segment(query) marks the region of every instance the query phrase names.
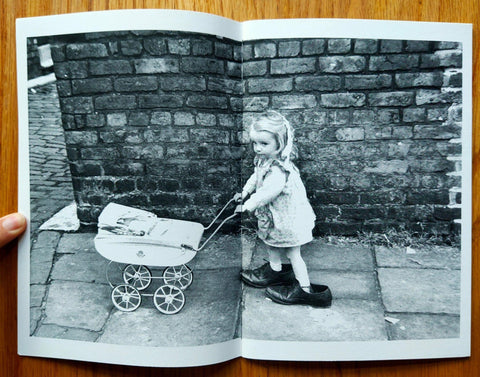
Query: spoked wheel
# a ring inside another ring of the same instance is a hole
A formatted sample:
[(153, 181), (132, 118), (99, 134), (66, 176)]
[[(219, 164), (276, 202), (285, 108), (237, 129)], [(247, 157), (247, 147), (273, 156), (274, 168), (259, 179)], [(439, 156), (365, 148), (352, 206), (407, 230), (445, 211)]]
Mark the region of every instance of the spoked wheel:
[(185, 303), (185, 297), (182, 290), (179, 287), (171, 285), (163, 285), (156, 290), (153, 297), (153, 301), (155, 306), (161, 313), (166, 314), (175, 314), (179, 312), (183, 307)]
[(115, 307), (120, 310), (126, 312), (130, 312), (136, 310), (140, 306), (141, 302), (141, 296), (139, 292), (135, 287), (128, 285), (120, 285), (115, 287), (112, 291), (111, 296), (112, 301)]
[(126, 285), (130, 285), (134, 287), (140, 291), (146, 289), (150, 284), (152, 280), (152, 275), (149, 269), (142, 265), (127, 265), (123, 271), (123, 279)]
[(186, 265), (179, 266), (171, 266), (166, 268), (163, 272), (163, 278), (166, 284), (174, 285), (177, 286), (183, 290), (190, 286), (193, 280), (193, 273), (191, 269)]

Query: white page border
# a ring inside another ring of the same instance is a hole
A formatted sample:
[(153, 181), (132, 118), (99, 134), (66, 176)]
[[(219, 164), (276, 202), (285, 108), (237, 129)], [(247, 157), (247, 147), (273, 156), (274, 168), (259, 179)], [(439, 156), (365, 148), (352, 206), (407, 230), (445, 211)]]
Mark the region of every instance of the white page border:
[(95, 12), (17, 19), (17, 70), (19, 121), (19, 211), (30, 218), (28, 151), (28, 107), (26, 60), (26, 38), (47, 35), (126, 30), (177, 30), (218, 35), (238, 41), (242, 39), (242, 27), (244, 40), (291, 38), (354, 38), (459, 41), (463, 43), (463, 101), (462, 150), (464, 173), (462, 179), (462, 245), (461, 310), (460, 339), (368, 342), (281, 342), (244, 339), (213, 345), (194, 347), (137, 347), (31, 337), (25, 325), (29, 323), (29, 282), (24, 277), (30, 276), (29, 253), (30, 244), (29, 227), (19, 243), (18, 264), (18, 346), (20, 354), (145, 366), (179, 366), (211, 364), (238, 357), (242, 348), (243, 356), (258, 359), (297, 360), (367, 360), (457, 357), (470, 355), (471, 277), (471, 261), (472, 147), (471, 143), (472, 125), (472, 25), (462, 24), (366, 20), (326, 19), (298, 19), (249, 21), (241, 23), (221, 17), (197, 12), (166, 10), (96, 11)]

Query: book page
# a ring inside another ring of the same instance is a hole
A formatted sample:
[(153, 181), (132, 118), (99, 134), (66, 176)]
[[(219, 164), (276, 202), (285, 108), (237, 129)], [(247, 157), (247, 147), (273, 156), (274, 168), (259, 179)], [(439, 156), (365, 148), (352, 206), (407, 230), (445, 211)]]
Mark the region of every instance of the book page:
[[(227, 19), (202, 13), (152, 10), (94, 12), (17, 20), (17, 37), (19, 120), (19, 210), (29, 218), (29, 228), (19, 245), (18, 348), (21, 355), (49, 357), (146, 366), (190, 366), (217, 363), (240, 356), (240, 316), (241, 284), (238, 277), (241, 266), (241, 240), (230, 231), (236, 222), (220, 223), (234, 212), (234, 205), (230, 204), (214, 224), (207, 226), (239, 187), (241, 147), (237, 140), (241, 111), (240, 24)], [(206, 240), (221, 224), (222, 228), (206, 245)]]
[[(242, 322), (243, 356), (258, 359), (303, 360), (363, 360), (460, 357), (470, 355), (471, 231), (471, 141), (472, 25), (358, 20), (303, 19), (250, 21), (243, 23), (244, 132), (269, 130), (259, 115), (264, 110), (275, 110), (283, 116), (294, 131), (298, 157), (294, 160), (316, 217), (311, 241), (296, 235), (306, 233), (294, 222), (285, 227), (293, 213), (284, 198), (272, 201), (252, 224), (259, 236), (244, 259), (244, 281)], [(253, 172), (254, 153), (244, 163), (245, 177)], [(290, 201), (302, 195), (298, 185), (296, 190), (289, 188)], [(280, 255), (283, 265), (278, 273), (273, 268), (276, 264)], [(292, 246), (301, 246), (301, 256), (291, 251)], [(301, 289), (300, 282), (307, 286), (311, 283), (310, 293)], [(302, 260), (308, 272), (302, 271)]]

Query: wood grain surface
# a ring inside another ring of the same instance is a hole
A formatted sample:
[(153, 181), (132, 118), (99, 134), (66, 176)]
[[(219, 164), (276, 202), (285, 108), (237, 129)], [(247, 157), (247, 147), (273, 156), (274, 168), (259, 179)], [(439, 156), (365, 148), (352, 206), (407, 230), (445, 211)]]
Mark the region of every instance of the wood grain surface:
[(242, 21), (253, 19), (278, 18), (353, 18), (472, 23), (474, 31), (473, 62), (473, 260), (472, 337), (472, 354), (471, 358), (407, 361), (306, 363), (296, 362), (257, 361), (238, 359), (213, 366), (181, 369), (141, 368), (26, 357), (19, 357), (17, 353), (16, 326), (16, 256), (16, 247), (14, 243), (2, 249), (0, 255), (0, 377), (22, 376), (26, 377), (45, 376), (79, 377), (102, 376), (256, 376), (260, 377), (281, 376), (376, 376), (389, 377), (424, 376), (431, 377), (478, 376), (480, 372), (479, 340), (480, 324), (476, 321), (480, 313), (478, 287), (480, 272), (478, 265), (479, 239), (477, 229), (479, 206), (475, 199), (478, 195), (479, 177), (477, 173), (480, 143), (478, 128), (480, 117), (478, 110), (480, 102), (478, 73), (480, 69), (479, 36), (480, 0), (290, 0), (167, 0), (163, 1), (143, 0), (2, 0), (0, 26), (0, 61), (1, 73), (0, 90), (2, 101), (0, 131), (0, 217), (17, 209), (17, 118), (15, 40), (15, 18), (99, 10), (145, 8), (162, 8), (192, 10), (211, 13)]

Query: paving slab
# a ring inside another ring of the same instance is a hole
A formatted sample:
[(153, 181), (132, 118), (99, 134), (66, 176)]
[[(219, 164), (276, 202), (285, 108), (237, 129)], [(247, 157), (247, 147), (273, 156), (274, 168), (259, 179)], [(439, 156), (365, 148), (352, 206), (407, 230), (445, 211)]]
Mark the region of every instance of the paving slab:
[(46, 293), (47, 285), (40, 284), (38, 285), (31, 285), (30, 288), (30, 306), (33, 307), (40, 307), (44, 298)]
[[(309, 270), (323, 270), (328, 269), (354, 271), (373, 271), (373, 257), (370, 248), (365, 246), (356, 244), (340, 245), (329, 243), (322, 239), (316, 239), (302, 247), (302, 255)], [(268, 261), (268, 253), (267, 248), (260, 240), (256, 246), (251, 266), (254, 268), (265, 263), (264, 259)], [(285, 256), (284, 262), (289, 261)]]
[(458, 338), (460, 335), (460, 317), (455, 315), (429, 314), (418, 314), (388, 313), (385, 315), (400, 320), (396, 323), (387, 323), (387, 328), (390, 340), (429, 339)]
[(186, 302), (184, 308), (178, 313), (174, 315), (166, 315), (159, 312), (154, 306), (150, 297), (146, 297), (140, 308), (133, 312), (128, 313), (115, 310), (106, 325), (103, 335), (99, 338), (97, 342), (133, 345), (152, 346), (189, 346), (219, 343), (235, 338), (237, 333), (239, 309), (241, 292), (241, 284), (238, 278), (239, 268), (230, 268), (216, 271), (210, 270), (203, 270), (195, 275), (191, 286), (184, 291)]
[(30, 255), (30, 264), (32, 267), (30, 270), (30, 284), (44, 284), (47, 282), (51, 270), (56, 247), (60, 238), (61, 234), (57, 232), (52, 232), (47, 231), (43, 232), (40, 232), (37, 239), (32, 244)]
[(354, 341), (387, 340), (387, 336), (383, 316), (383, 309), (378, 301), (339, 299), (334, 299), (331, 308), (315, 308), (307, 306), (287, 306), (275, 303), (265, 297), (265, 290), (245, 287), (244, 292), (244, 309), (242, 319), (242, 338), (251, 339), (293, 341)]
[(96, 252), (94, 244), (94, 239), (97, 233), (92, 233), (64, 233), (62, 237), (59, 242), (56, 252), (60, 254), (65, 253), (92, 252)]
[(327, 285), (331, 289), (333, 298), (352, 299), (379, 300), (379, 296), (376, 285), (376, 277), (373, 272), (353, 271), (348, 271), (344, 272), (340, 271), (311, 271), (309, 273), (310, 279), (312, 283)]
[(94, 331), (100, 331), (103, 327), (112, 309), (113, 305), (110, 298), (110, 287), (106, 285), (80, 282), (62, 281), (53, 281), (49, 289), (45, 311), (46, 317), (42, 323), (61, 326), (79, 328)]
[(91, 342), (95, 342), (99, 335), (98, 333), (86, 330), (80, 329), (63, 327), (54, 325), (42, 325), (36, 333), (35, 336), (49, 338), (64, 339), (84, 341)]
[(30, 334), (33, 334), (37, 327), (40, 320), (42, 316), (42, 309), (38, 307), (33, 307), (35, 308), (30, 308)]
[(390, 248), (383, 246), (376, 246), (375, 249), (376, 260), (379, 267), (397, 267), (420, 268), (453, 269), (460, 269), (461, 257), (461, 253), (459, 248), (438, 246), (432, 247), (417, 248), (413, 250), (405, 247), (401, 248), (398, 247)]
[(59, 259), (55, 262), (51, 275), (51, 279), (56, 280), (63, 280), (89, 282), (107, 283), (105, 272), (108, 261), (97, 253), (91, 252), (80, 251), (73, 254), (67, 254), (61, 255)]
[[(187, 264), (196, 269), (214, 269), (220, 267), (230, 268), (231, 267), (241, 267), (242, 259), (242, 243), (240, 237), (233, 235), (228, 235), (223, 234), (219, 235), (215, 235), (205, 247), (205, 248), (198, 252), (192, 261)], [(204, 241), (202, 240), (201, 246)]]
[(454, 270), (412, 269), (404, 268), (378, 268), (378, 277), (386, 310), (390, 312), (421, 313), (442, 313), (459, 314), (460, 310), (460, 270)]

